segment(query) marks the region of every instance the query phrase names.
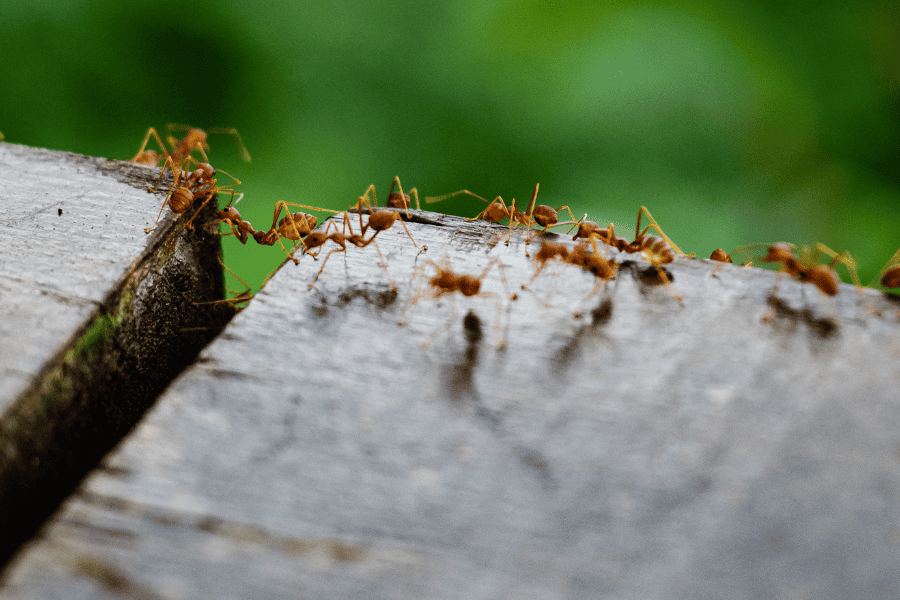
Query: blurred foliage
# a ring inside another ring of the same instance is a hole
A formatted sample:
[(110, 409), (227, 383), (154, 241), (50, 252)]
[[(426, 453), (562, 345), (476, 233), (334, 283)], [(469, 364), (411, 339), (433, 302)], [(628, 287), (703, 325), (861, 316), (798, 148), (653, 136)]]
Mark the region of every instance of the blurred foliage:
[[(803, 3), (698, 0), (674, 3), (504, 1), (425, 3), (305, 2), (228, 0), (216, 3), (35, 1), (17, 0), (0, 7), (0, 129), (10, 142), (124, 159), (132, 157), (148, 127), (180, 122), (203, 128), (236, 127), (254, 159), (244, 164), (228, 136), (211, 136), (211, 162), (243, 180), (241, 212), (259, 229), (268, 228), (276, 199), (346, 208), (373, 182), (384, 195), (394, 174), (425, 197), (467, 188), (483, 196), (528, 199), (536, 181), (541, 183), (539, 201), (631, 230), (639, 205), (646, 204), (669, 235), (684, 249), (706, 257), (714, 248), (783, 240), (802, 244), (818, 241), (855, 255), (866, 283), (900, 245), (900, 136), (900, 9), (895, 2)], [(281, 251), (226, 239), (226, 263), (255, 288), (284, 259)], [(431, 207), (473, 217), (484, 205), (465, 197)]]

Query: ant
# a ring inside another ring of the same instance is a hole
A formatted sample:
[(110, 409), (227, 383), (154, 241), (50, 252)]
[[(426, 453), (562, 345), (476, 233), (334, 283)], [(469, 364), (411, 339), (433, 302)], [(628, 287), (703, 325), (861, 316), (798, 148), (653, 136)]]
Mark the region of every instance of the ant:
[[(794, 245), (783, 242), (778, 242), (767, 246), (767, 254), (759, 259), (763, 263), (783, 263), (771, 295), (771, 299), (776, 299), (775, 295), (781, 274), (786, 273), (799, 281), (813, 283), (824, 295), (833, 296), (839, 292), (838, 284), (840, 280), (833, 267), (839, 262), (844, 265), (850, 273), (857, 290), (861, 292), (861, 288), (857, 274), (855, 262), (848, 252), (837, 253), (821, 243), (817, 243), (812, 247), (801, 247), (799, 258), (794, 252)], [(820, 252), (832, 257), (832, 261), (828, 265), (818, 264), (818, 256)], [(762, 321), (769, 321), (774, 313), (774, 301), (773, 307), (767, 314), (762, 317)], [(735, 250), (739, 253), (750, 246)]]
[[(614, 260), (600, 256), (595, 239), (583, 240), (579, 242), (572, 248), (565, 244), (556, 242), (545, 241), (533, 259), (537, 265), (534, 275), (529, 283), (520, 287), (525, 290), (539, 275), (549, 260), (557, 258), (563, 262), (579, 267), (593, 274), (598, 280), (595, 287), (585, 300), (591, 298), (599, 291), (601, 284), (607, 282), (616, 277), (619, 265)], [(580, 312), (575, 310), (575, 316), (579, 316)]]
[(257, 233), (249, 221), (244, 220), (239, 212), (233, 205), (237, 203), (244, 195), (240, 194), (236, 202), (232, 196), (232, 201), (224, 208), (218, 211), (217, 215), (219, 219), (206, 224), (205, 226), (214, 226), (224, 223), (230, 226), (233, 233), (224, 235), (235, 235), (242, 244), (246, 244), (249, 236)]
[[(518, 225), (526, 226), (529, 230), (534, 223), (543, 227), (545, 232), (551, 227), (566, 225), (573, 225), (578, 223), (568, 206), (562, 206), (556, 209), (546, 205), (535, 205), (539, 189), (539, 183), (537, 183), (532, 196), (524, 212), (519, 210), (515, 198), (511, 201), (508, 208), (500, 195), (490, 202), (484, 198), (468, 190), (462, 190), (441, 196), (425, 198), (427, 203), (435, 203), (460, 194), (467, 194), (488, 203), (488, 207), (471, 220), (480, 219), (492, 223), (496, 223), (504, 219), (509, 219), (509, 234), (505, 245), (509, 245), (513, 228)], [(559, 222), (558, 212), (564, 209), (567, 210), (572, 220), (567, 222)], [(530, 243), (530, 238), (526, 238), (526, 244)]]
[[(418, 193), (416, 188), (411, 189), (409, 194), (404, 193), (398, 176), (395, 176), (392, 182), (387, 201), (385, 205), (387, 207), (407, 210), (407, 217), (410, 216), (408, 211), (411, 200), (411, 196), (415, 198), (416, 205), (416, 209), (420, 211), (420, 205)], [(374, 206), (378, 206), (376, 193), (374, 184), (372, 184), (366, 190), (359, 202), (366, 202), (371, 209)], [(370, 191), (373, 199), (371, 204), (368, 203), (368, 198)], [(400, 191), (394, 192), (395, 187)]]
[[(316, 226), (318, 221), (315, 216), (303, 212), (290, 213), (288, 206), (296, 206), (315, 210), (326, 211), (329, 210), (297, 204), (290, 203), (283, 201), (278, 201), (275, 206), (272, 225), (268, 231), (255, 231), (251, 228), (250, 233), (259, 245), (273, 246), (277, 241), (285, 253), (295, 264), (299, 264), (299, 260), (293, 257), (284, 247), (281, 238), (286, 238), (296, 243), (309, 235)], [(279, 220), (282, 209), (286, 212), (286, 216)], [(240, 224), (237, 230), (241, 230)]]
[[(374, 185), (370, 185), (363, 196), (359, 197), (354, 208), (360, 215), (361, 236), (370, 228), (376, 231), (375, 235), (392, 227), (395, 222), (399, 221), (416, 249), (419, 248), (398, 212), (393, 210), (374, 210), (377, 206)], [(401, 186), (399, 192), (393, 192), (395, 182), (399, 187), (399, 178), (395, 177), (391, 189), (388, 205), (393, 208), (405, 210), (408, 218), (410, 216), (408, 211), (409, 195), (404, 194)], [(368, 207), (369, 218), (365, 226), (362, 221), (363, 203)], [(417, 209), (419, 205), (418, 195), (415, 188), (409, 192), (416, 197)], [(374, 205), (368, 201), (368, 193), (372, 192)]]
[[(410, 303), (410, 307), (423, 298), (434, 299), (457, 292), (466, 297), (480, 296), (485, 297), (497, 297), (494, 293), (481, 292), (482, 283), (487, 275), (494, 266), (498, 268), (502, 281), (509, 296), (509, 287), (505, 275), (502, 262), (496, 257), (490, 260), (486, 267), (479, 275), (463, 274), (454, 272), (450, 266), (449, 257), (445, 257), (440, 264), (425, 258), (424, 263), (433, 267), (436, 272), (428, 281), (428, 289), (415, 295)], [(501, 350), (505, 348), (505, 343), (500, 332), (500, 324), (498, 316), (497, 327), (499, 346)], [(498, 314), (503, 309), (498, 301)], [(424, 345), (428, 344), (431, 338), (429, 338)]]
[[(209, 149), (207, 141), (207, 133), (199, 129), (188, 126), (176, 124), (168, 124), (167, 128), (170, 133), (168, 140), (172, 150), (168, 149), (155, 129), (149, 128), (140, 149), (136, 155), (130, 160), (139, 164), (157, 165), (160, 160), (171, 159), (173, 163), (183, 165), (194, 150), (198, 150), (206, 163), (210, 161), (204, 151)], [(236, 129), (211, 129), (209, 133), (220, 133), (234, 135), (243, 159), (249, 161), (250, 157)], [(152, 135), (162, 150), (161, 154), (155, 151), (145, 149)], [(186, 132), (183, 138), (179, 139), (170, 134), (175, 130), (185, 130)]]
[[(666, 264), (675, 259), (672, 251), (684, 256), (684, 254), (672, 240), (665, 234), (646, 207), (640, 206), (637, 217), (635, 239), (630, 242), (624, 238), (620, 238), (615, 235), (614, 227), (611, 223), (607, 228), (600, 228), (596, 222), (582, 220), (577, 222), (579, 228), (572, 240), (585, 239), (596, 236), (605, 243), (627, 253), (643, 253), (646, 249), (656, 247), (652, 252), (658, 255), (661, 264)], [(657, 246), (659, 238), (645, 235), (651, 228), (660, 234), (667, 247)], [(645, 214), (651, 223), (641, 231), (641, 219)]]
[[(816, 285), (823, 294), (831, 296), (838, 294), (838, 284), (840, 280), (834, 269), (835, 265), (839, 262), (847, 268), (856, 286), (860, 287), (857, 274), (855, 262), (848, 252), (837, 253), (821, 243), (816, 243), (812, 248), (802, 247), (798, 258), (794, 253), (794, 245), (782, 242), (778, 242), (767, 247), (767, 254), (759, 259), (763, 263), (783, 263), (780, 272), (786, 273), (801, 282), (810, 282)], [(818, 264), (818, 256), (820, 252), (832, 257), (832, 261), (827, 265)]]
[[(308, 253), (316, 259), (325, 243), (330, 240), (339, 246), (328, 253), (315, 277), (309, 285), (310, 290), (314, 286), (318, 278), (324, 270), (328, 260), (334, 252), (347, 252), (346, 242), (359, 248), (363, 248), (373, 243), (380, 258), (382, 266), (388, 278), (392, 291), (396, 293), (397, 289), (390, 277), (384, 258), (375, 240), (381, 230), (377, 229), (369, 239), (363, 238), (368, 227), (362, 225), (362, 218), (360, 214), (361, 233), (357, 234), (353, 233), (352, 226), (348, 214), (345, 210), (343, 214), (343, 231), (338, 232), (336, 222), (329, 221), (324, 231), (317, 231), (309, 233), (303, 241), (302, 255)], [(335, 231), (329, 234), (330, 229), (333, 224)], [(312, 255), (312, 250), (319, 248), (317, 253)], [(346, 234), (349, 229), (350, 234)]]
[[(193, 229), (192, 222), (201, 209), (214, 197), (217, 192), (231, 191), (233, 201), (234, 193), (233, 186), (240, 185), (240, 181), (224, 171), (219, 171), (232, 179), (235, 183), (218, 187), (216, 178), (217, 172), (209, 163), (198, 163), (197, 168), (185, 177), (185, 170), (173, 167), (174, 183), (167, 194), (155, 223), (153, 227), (145, 228), (145, 233), (150, 233), (158, 222), (167, 204), (174, 213), (181, 214), (187, 211), (198, 200), (204, 201), (185, 225), (187, 229)], [(164, 166), (156, 187), (147, 189), (154, 192), (158, 187), (166, 167)], [(167, 163), (172, 159), (167, 158)]]

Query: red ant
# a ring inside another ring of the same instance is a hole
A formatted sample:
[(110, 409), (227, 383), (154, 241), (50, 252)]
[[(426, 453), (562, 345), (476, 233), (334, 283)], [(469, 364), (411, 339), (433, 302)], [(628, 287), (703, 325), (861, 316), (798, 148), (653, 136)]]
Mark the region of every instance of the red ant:
[[(662, 269), (662, 265), (674, 262), (675, 252), (684, 255), (665, 234), (645, 206), (640, 206), (637, 218), (635, 239), (631, 241), (616, 236), (612, 222), (605, 229), (601, 229), (595, 222), (582, 220), (578, 224), (578, 230), (572, 239), (598, 239), (622, 252), (639, 254), (656, 268), (658, 273), (664, 284), (670, 284), (668, 277)], [(652, 223), (641, 230), (641, 220), (645, 214)], [(656, 230), (663, 238), (647, 235), (651, 228)], [(683, 302), (682, 296), (670, 290), (677, 301)]]
[[(209, 163), (198, 163), (197, 168), (185, 177), (186, 171), (173, 167), (173, 172), (175, 177), (173, 185), (167, 194), (155, 223), (153, 227), (145, 228), (145, 233), (152, 231), (162, 214), (167, 204), (174, 213), (181, 214), (189, 210), (198, 199), (204, 201), (185, 225), (187, 229), (193, 229), (192, 222), (201, 209), (212, 199), (217, 192), (231, 191), (233, 201), (234, 192), (233, 187), (242, 183), (226, 172), (219, 170), (236, 182), (223, 186), (218, 186), (216, 178), (217, 172)], [(158, 187), (166, 167), (164, 166), (157, 185)], [(148, 191), (155, 191), (156, 188), (148, 188)]]
[[(309, 285), (310, 290), (312, 288), (323, 271), (329, 258), (336, 252), (347, 252), (346, 242), (359, 248), (363, 248), (373, 243), (380, 258), (382, 266), (388, 278), (392, 291), (396, 292), (397, 288), (391, 280), (384, 258), (375, 240), (376, 236), (382, 231), (377, 228), (370, 238), (365, 240), (364, 236), (368, 226), (371, 222), (365, 226), (362, 225), (362, 218), (360, 214), (361, 233), (357, 234), (353, 233), (348, 213), (344, 211), (343, 216), (343, 231), (338, 233), (335, 221), (329, 221), (324, 231), (317, 231), (309, 233), (303, 241), (303, 254), (308, 253), (315, 258), (321, 253), (321, 248), (330, 240), (339, 246), (328, 253), (315, 277)], [(316, 248), (320, 249), (315, 255), (311, 252)], [(333, 224), (335, 231), (329, 234), (330, 229)], [(349, 231), (349, 235), (344, 232)]]
[[(794, 254), (794, 245), (783, 242), (767, 245), (767, 254), (759, 259), (763, 263), (782, 263), (772, 294), (774, 300), (781, 273), (785, 273), (801, 282), (810, 282), (817, 286), (822, 293), (829, 296), (835, 295), (839, 292), (838, 284), (840, 280), (833, 267), (839, 262), (847, 268), (858, 290), (861, 290), (856, 270), (855, 262), (848, 252), (837, 253), (821, 243), (816, 243), (812, 248), (806, 247), (801, 248), (799, 257)], [(834, 259), (828, 265), (818, 264), (818, 256), (821, 251)], [(774, 304), (772, 310), (761, 318), (764, 322), (770, 320), (774, 311)], [(747, 246), (735, 250), (739, 253), (752, 246)]]
[[(210, 149), (207, 142), (207, 133), (199, 129), (188, 126), (170, 123), (167, 127), (170, 133), (168, 140), (172, 150), (168, 149), (155, 129), (149, 128), (139, 151), (130, 161), (138, 163), (152, 165), (158, 164), (160, 160), (171, 159), (174, 164), (183, 165), (190, 156), (192, 151), (198, 150), (203, 158), (204, 162), (210, 162), (204, 150)], [(211, 129), (209, 133), (220, 133), (234, 135), (240, 151), (244, 160), (249, 161), (250, 157), (244, 146), (239, 133), (234, 129)], [(155, 138), (163, 153), (145, 149), (151, 137)], [(171, 135), (172, 130), (186, 130), (184, 137), (179, 139)]]
[[(295, 264), (299, 264), (299, 260), (293, 257), (284, 247), (281, 238), (286, 238), (296, 243), (310, 234), (317, 224), (317, 218), (312, 215), (300, 212), (290, 213), (288, 206), (297, 206), (314, 210), (327, 211), (326, 209), (285, 202), (286, 201), (278, 201), (275, 206), (272, 225), (268, 231), (250, 231), (258, 245), (273, 246), (277, 241), (284, 252)], [(286, 212), (286, 216), (278, 220), (282, 209)]]
[[(441, 196), (425, 198), (427, 203), (435, 203), (460, 194), (467, 194), (488, 203), (488, 207), (478, 215), (470, 220), (480, 219), (492, 223), (496, 223), (504, 219), (509, 219), (509, 234), (506, 242), (507, 246), (510, 241), (513, 228), (518, 225), (526, 226), (529, 230), (533, 223), (544, 227), (544, 232), (551, 227), (578, 223), (568, 206), (562, 206), (556, 209), (546, 205), (535, 205), (536, 199), (539, 189), (539, 182), (535, 187), (533, 194), (524, 212), (519, 211), (515, 198), (513, 199), (508, 208), (500, 195), (493, 200), (489, 202), (484, 198), (467, 190), (462, 190)], [(558, 212), (564, 209), (568, 211), (572, 220), (567, 222), (559, 222)], [(530, 243), (530, 238), (526, 238), (526, 244)]]
[[(600, 256), (594, 239), (580, 241), (572, 248), (565, 244), (556, 242), (545, 241), (533, 259), (538, 264), (530, 283), (521, 286), (523, 290), (536, 279), (546, 265), (547, 261), (557, 258), (563, 262), (579, 267), (593, 274), (598, 280), (595, 287), (586, 299), (593, 297), (599, 290), (602, 284), (616, 277), (619, 265), (614, 260)], [(574, 313), (579, 316), (579, 310)]]
[[(830, 296), (838, 294), (838, 284), (840, 280), (834, 269), (835, 265), (839, 262), (847, 268), (856, 286), (860, 288), (855, 263), (848, 252), (837, 253), (820, 243), (816, 243), (812, 249), (805, 247), (801, 248), (800, 257), (794, 255), (794, 246), (783, 242), (779, 242), (768, 246), (766, 255), (760, 258), (760, 262), (773, 263), (783, 263), (780, 271), (802, 282), (810, 282), (816, 285), (822, 293)], [(832, 261), (827, 265), (818, 264), (818, 256), (820, 252), (832, 257)]]
[[(479, 275), (461, 274), (455, 272), (450, 268), (449, 258), (445, 257), (440, 264), (425, 258), (424, 263), (433, 267), (436, 272), (428, 281), (429, 300), (458, 292), (467, 297), (479, 296), (486, 297), (496, 297), (497, 294), (481, 292), (482, 283), (490, 270), (496, 265), (509, 296), (509, 288), (501, 261), (496, 257), (491, 260)], [(410, 302), (410, 307), (426, 296), (426, 292), (421, 292), (416, 294)], [(500, 331), (499, 315), (497, 325), (499, 345), (501, 350), (506, 346)], [(498, 313), (503, 309), (498, 301)], [(424, 345), (428, 344), (431, 338), (429, 338)]]
[(246, 244), (249, 237), (257, 233), (249, 221), (244, 220), (239, 212), (233, 205), (237, 203), (244, 195), (240, 194), (236, 202), (232, 196), (232, 201), (225, 207), (217, 212), (218, 220), (205, 224), (209, 227), (224, 223), (230, 226), (233, 233), (224, 235), (235, 235), (242, 244)]
[[(398, 176), (395, 176), (392, 182), (388, 198), (385, 206), (392, 208), (403, 209), (407, 211), (407, 217), (409, 217), (408, 209), (411, 201), (411, 197), (415, 197), (416, 209), (420, 210), (420, 204), (418, 194), (416, 188), (411, 189), (409, 194), (404, 193)], [(359, 203), (366, 202), (370, 209), (374, 206), (378, 206), (376, 193), (374, 184), (372, 184), (366, 190), (363, 196), (360, 198)], [(370, 192), (372, 195), (372, 203), (368, 204), (368, 198)], [(400, 191), (394, 192), (395, 187)]]
[[(358, 198), (355, 208), (360, 216), (361, 235), (365, 235), (367, 228), (375, 229), (375, 235), (392, 227), (395, 222), (399, 221), (416, 249), (420, 248), (412, 237), (406, 225), (396, 210), (374, 210), (377, 206), (374, 185), (370, 185), (362, 197)], [(399, 184), (399, 178), (395, 176), (389, 196), (388, 205), (394, 208), (405, 210), (408, 216), (409, 195), (404, 194)], [(363, 226), (362, 215), (362, 207), (363, 203), (368, 207), (369, 217), (367, 223)], [(416, 199), (417, 209), (419, 204), (417, 191), (413, 189), (410, 193), (414, 195)], [(368, 195), (371, 190), (373, 197), (374, 205), (368, 201)], [(395, 182), (398, 185), (400, 192), (393, 192)]]

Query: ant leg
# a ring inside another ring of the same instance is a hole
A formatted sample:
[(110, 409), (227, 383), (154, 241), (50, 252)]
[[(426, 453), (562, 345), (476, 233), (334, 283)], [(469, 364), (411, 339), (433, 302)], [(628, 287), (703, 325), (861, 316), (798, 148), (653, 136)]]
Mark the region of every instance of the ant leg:
[[(672, 240), (666, 235), (652, 216), (646, 207), (641, 206), (638, 213), (635, 239), (637, 239), (644, 233), (651, 228), (658, 232), (674, 251), (683, 256), (685, 255)], [(642, 215), (646, 215), (651, 222), (651, 224), (641, 232), (640, 227), (640, 223)]]
[(407, 218), (411, 218), (410, 217), (408, 206), (408, 202), (405, 202), (406, 197), (407, 197), (404, 193), (398, 176), (394, 176), (388, 197), (390, 201), (390, 196), (393, 191), (395, 184), (399, 190), (400, 195), (406, 205), (406, 212)]
[(136, 155), (130, 160), (134, 162), (143, 154), (151, 136), (154, 136), (162, 150), (163, 154), (166, 158), (169, 158), (169, 153), (155, 129), (151, 127), (149, 128), (142, 144)]
[(376, 231), (371, 238), (357, 245), (360, 248), (366, 247), (370, 244), (373, 244), (379, 256), (383, 270), (384, 270), (393, 292), (397, 293), (397, 288), (391, 279), (387, 267), (386, 262), (380, 250), (379, 246), (375, 242), (375, 238), (381, 231)]
[(170, 156), (167, 156), (155, 186), (151, 187), (147, 187), (147, 192), (154, 192), (158, 189), (167, 167), (171, 166), (173, 177), (178, 177), (176, 170), (175, 164), (173, 160)]
[[(377, 196), (374, 184), (371, 184), (365, 191), (363, 195), (358, 199), (357, 208), (359, 208), (361, 202), (365, 202), (371, 209), (372, 205), (377, 206)], [(369, 202), (368, 198), (370, 191), (372, 195), (372, 203)]]
[(815, 253), (821, 252), (829, 256), (833, 259), (829, 265), (832, 269), (839, 262), (844, 265), (850, 274), (853, 282), (859, 292), (861, 292), (861, 285), (858, 277), (856, 263), (848, 251), (837, 253), (832, 250), (823, 244), (817, 242), (815, 245)]
[(410, 197), (415, 197), (416, 205), (416, 209), (421, 211), (420, 204), (418, 193), (416, 188), (412, 188), (409, 193)]
[(479, 281), (483, 281), (490, 269), (495, 265), (497, 266), (502, 281), (507, 293), (507, 297), (511, 297), (509, 285), (505, 275), (505, 271), (502, 263), (499, 257), (494, 257), (482, 272), (477, 278)]
[(164, 200), (157, 218), (153, 226), (145, 229), (144, 228), (145, 234), (149, 234), (156, 226), (166, 206), (169, 202), (172, 195), (179, 186), (179, 181), (183, 172), (173, 168), (173, 173), (176, 175), (172, 186), (164, 199)]
[(318, 271), (313, 280), (309, 285), (309, 289), (312, 289), (323, 271), (325, 267), (330, 256), (336, 252), (346, 252), (346, 247), (342, 240), (340, 243), (340, 247), (332, 250), (327, 254), (325, 259), (324, 259), (319, 271)]
[(230, 128), (226, 129), (220, 128), (214, 128), (207, 131), (210, 133), (225, 134), (234, 136), (243, 160), (250, 162), (251, 158), (245, 147), (240, 135), (236, 129)]

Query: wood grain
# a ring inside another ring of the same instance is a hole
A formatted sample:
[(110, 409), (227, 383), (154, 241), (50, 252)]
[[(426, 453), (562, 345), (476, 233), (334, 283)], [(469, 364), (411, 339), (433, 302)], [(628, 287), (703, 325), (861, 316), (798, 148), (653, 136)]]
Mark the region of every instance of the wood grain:
[[(81, 487), (7, 573), (5, 598), (618, 598), (877, 598), (900, 594), (900, 400), (898, 303), (883, 294), (842, 285), (839, 296), (827, 299), (812, 287), (782, 277), (773, 304), (774, 272), (683, 258), (666, 267), (674, 287), (647, 284), (657, 278), (640, 260), (621, 255), (618, 277), (595, 294), (594, 277), (572, 266), (552, 264), (524, 291), (534, 272), (520, 231), (506, 247), (504, 228), (419, 212), (407, 225), (421, 252), (397, 226), (377, 238), (389, 272), (383, 272), (374, 246), (333, 254), (313, 290), (309, 285), (324, 257), (286, 264), (165, 394), (138, 429)], [(500, 259), (513, 302), (496, 268), (485, 277), (483, 297), (429, 297), (427, 280), (445, 257), (456, 272), (480, 273), (494, 256)]]

